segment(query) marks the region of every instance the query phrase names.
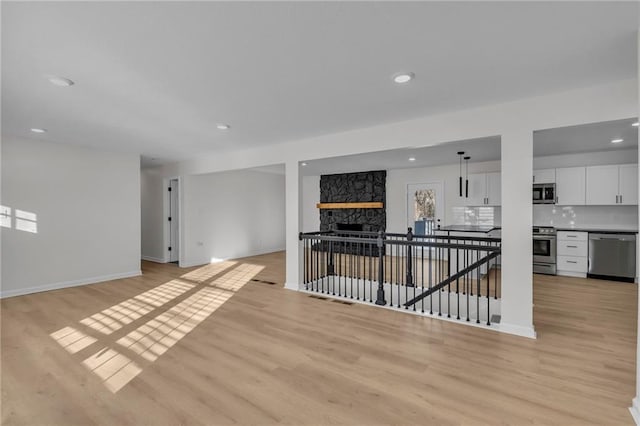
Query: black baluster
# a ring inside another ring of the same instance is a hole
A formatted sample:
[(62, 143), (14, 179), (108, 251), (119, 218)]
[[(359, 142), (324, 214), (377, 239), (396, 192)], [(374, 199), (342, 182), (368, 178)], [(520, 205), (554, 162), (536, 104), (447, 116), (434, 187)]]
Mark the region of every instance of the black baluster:
[[(491, 325), (490, 320), (490, 272), (491, 270), (490, 265), (490, 261), (489, 263), (488, 269), (487, 284), (486, 294), (487, 304), (487, 324), (485, 325), (489, 326)], [(494, 268), (495, 266), (495, 259), (494, 261)]]
[[(456, 279), (456, 283), (457, 303), (457, 320), (460, 320), (460, 302), (459, 281), (459, 275)], [(460, 261), (459, 257), (460, 251), (459, 249), (456, 249), (456, 269), (460, 270), (459, 267)], [(458, 245), (460, 240), (456, 240)]]
[[(421, 292), (424, 293), (424, 245), (422, 245), (421, 248)], [(424, 298), (422, 298), (421, 301), (421, 313), (424, 314)]]
[[(480, 270), (482, 266), (483, 265), (479, 265), (477, 271), (478, 271), (477, 276), (477, 287), (476, 296), (477, 314), (477, 318), (476, 323), (479, 324), (480, 322), (479, 316), (480, 314), (480, 309), (479, 305), (481, 294), (480, 295), (481, 284), (480, 279), (481, 281)], [(477, 252), (477, 256), (475, 257), (479, 258), (480, 256), (480, 251), (475, 251)]]
[[(433, 264), (432, 266), (433, 260), (432, 262), (433, 254), (433, 247), (429, 247), (429, 252), (428, 250), (429, 258), (429, 289), (430, 291), (432, 287), (433, 275)], [(429, 296), (430, 302), (430, 314), (433, 315), (433, 297), (432, 292)]]
[(387, 303), (385, 299), (384, 288), (384, 258), (383, 249), (384, 245), (383, 238), (383, 232), (379, 230), (377, 242), (378, 254), (378, 284), (376, 304), (383, 306)]

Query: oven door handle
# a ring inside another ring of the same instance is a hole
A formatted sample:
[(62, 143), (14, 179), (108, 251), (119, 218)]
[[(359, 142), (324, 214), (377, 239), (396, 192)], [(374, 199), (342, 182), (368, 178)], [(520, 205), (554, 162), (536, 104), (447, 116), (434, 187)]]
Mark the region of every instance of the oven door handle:
[(533, 239), (536, 240), (555, 240), (556, 238), (556, 236), (535, 236), (534, 234)]

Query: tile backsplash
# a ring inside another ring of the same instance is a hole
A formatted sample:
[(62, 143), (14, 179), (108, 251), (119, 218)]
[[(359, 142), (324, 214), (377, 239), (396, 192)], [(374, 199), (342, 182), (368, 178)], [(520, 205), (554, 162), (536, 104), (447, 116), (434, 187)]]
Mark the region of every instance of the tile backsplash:
[(567, 206), (545, 205), (533, 205), (533, 224), (540, 226), (557, 226), (555, 227), (586, 226), (628, 229), (637, 229), (638, 225), (638, 206)]
[(501, 221), (501, 207), (452, 207), (453, 217), (453, 225), (499, 225)]

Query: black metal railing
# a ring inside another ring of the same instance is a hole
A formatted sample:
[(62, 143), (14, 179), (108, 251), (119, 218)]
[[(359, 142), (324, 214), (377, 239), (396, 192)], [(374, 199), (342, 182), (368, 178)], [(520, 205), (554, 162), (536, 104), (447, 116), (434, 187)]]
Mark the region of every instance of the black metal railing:
[(457, 237), (446, 235), (414, 235), (410, 227), (407, 234), (377, 232), (343, 231), (331, 231), (300, 233), (304, 253), (303, 278), (305, 290), (335, 297), (346, 298), (388, 307), (441, 316), (491, 325), (492, 317), (499, 314), (500, 275), (498, 264), (500, 252), (500, 238)]

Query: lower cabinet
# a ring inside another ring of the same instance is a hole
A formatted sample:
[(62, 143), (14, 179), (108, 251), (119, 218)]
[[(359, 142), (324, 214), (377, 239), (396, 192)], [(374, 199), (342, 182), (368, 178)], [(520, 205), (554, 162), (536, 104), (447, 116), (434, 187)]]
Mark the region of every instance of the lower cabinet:
[(557, 274), (571, 276), (586, 277), (588, 269), (588, 232), (561, 231), (557, 231)]

